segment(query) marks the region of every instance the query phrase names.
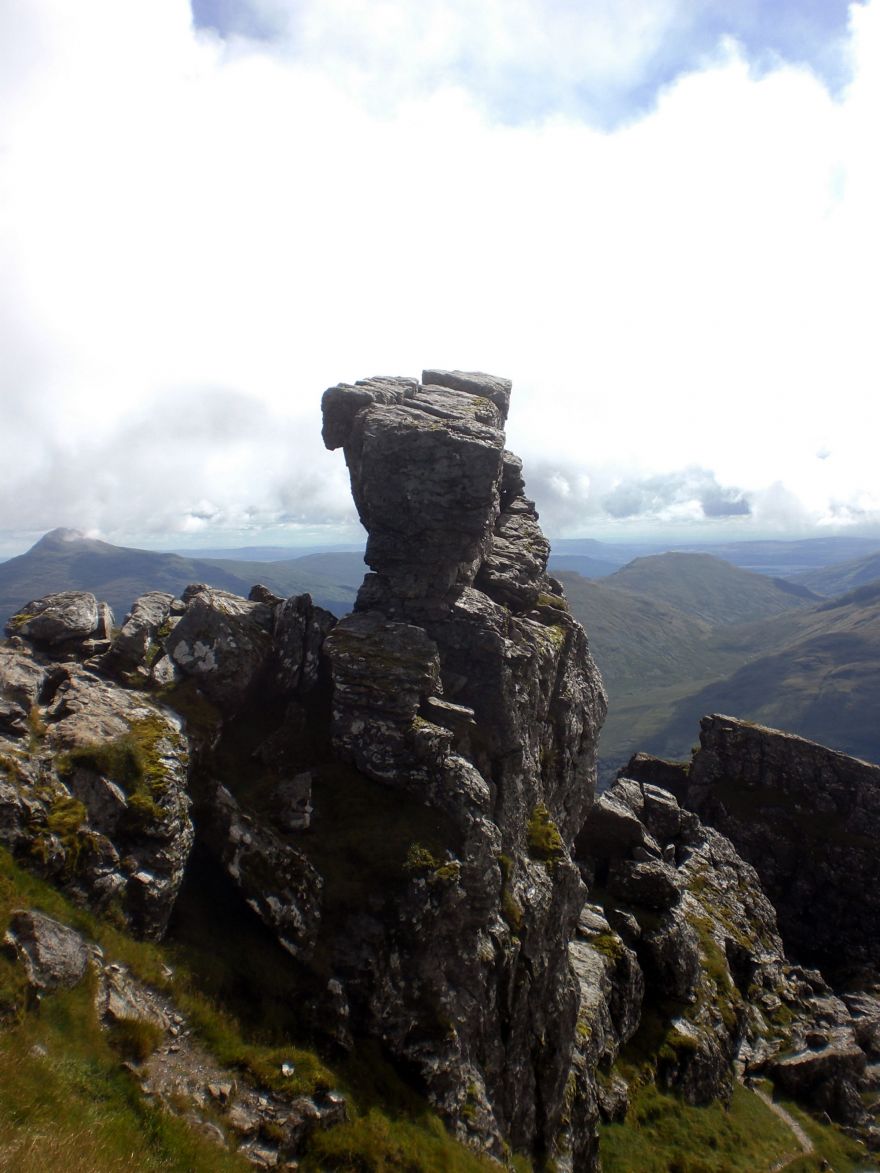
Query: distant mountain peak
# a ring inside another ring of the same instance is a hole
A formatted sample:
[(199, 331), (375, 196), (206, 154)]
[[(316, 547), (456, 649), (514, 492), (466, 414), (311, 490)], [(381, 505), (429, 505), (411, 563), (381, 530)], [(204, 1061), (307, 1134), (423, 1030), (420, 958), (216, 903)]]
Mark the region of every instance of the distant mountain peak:
[(84, 541), (88, 538), (84, 532), (73, 528), (59, 527), (48, 532), (33, 546), (31, 550), (43, 549), (65, 543)]

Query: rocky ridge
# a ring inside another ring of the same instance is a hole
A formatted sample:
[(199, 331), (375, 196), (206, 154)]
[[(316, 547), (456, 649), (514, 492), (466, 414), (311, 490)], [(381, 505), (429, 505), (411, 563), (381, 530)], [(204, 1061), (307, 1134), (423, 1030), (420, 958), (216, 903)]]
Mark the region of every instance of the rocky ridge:
[[(767, 872), (765, 842), (729, 796), (740, 784), (774, 815), (780, 789), (798, 829), (808, 808), (854, 837), (860, 877), (872, 875), (873, 767), (804, 750), (798, 741), (716, 717), (704, 721), (703, 748), (689, 767), (641, 757), (594, 803), (596, 745), (606, 700), (583, 630), (570, 616), (560, 584), (546, 573), (548, 549), (517, 458), (503, 447), (510, 382), (487, 375), (429, 370), (420, 380), (382, 378), (331, 388), (324, 396), (324, 443), (344, 452), (356, 505), (368, 533), (367, 573), (353, 613), (338, 622), (304, 596), (284, 600), (258, 585), (246, 599), (202, 585), (141, 596), (117, 631), (107, 608), (83, 591), (33, 601), (10, 621), (0, 656), (0, 842), (75, 898), (148, 938), (163, 936), (186, 878), (208, 858), (285, 951), (289, 994), (305, 1035), (334, 1055), (352, 1054), (367, 1039), (431, 1102), (455, 1136), (504, 1165), (513, 1149), (564, 1172), (600, 1168), (598, 1125), (620, 1120), (647, 1079), (695, 1104), (728, 1100), (736, 1079), (766, 1077), (873, 1145), (880, 1015), (876, 983), (834, 989), (797, 948), (814, 896), (807, 869)], [(113, 992), (161, 1033), (137, 1078), (143, 1090), (175, 1111), (177, 1085), (190, 1115), (210, 1132), (211, 1102), (242, 1127), (222, 1125), (217, 1143), (237, 1143), (253, 1165), (294, 1161), (314, 1127), (332, 1126), (345, 1112), (339, 1098), (290, 1106), (255, 1084), (230, 1095), (233, 1077), (199, 1046), (168, 997), (94, 958), (93, 949), (42, 923), (36, 934), (100, 969), (104, 1002)], [(33, 912), (15, 917), (9, 944), (35, 983)], [(842, 940), (856, 942), (858, 910), (842, 911), (849, 889), (823, 895)], [(874, 962), (869, 943), (859, 944), (862, 969)]]
[(503, 448), (510, 384), (490, 377), (427, 370), (422, 381), (378, 380), (330, 389), (323, 400), (326, 445), (344, 450), (356, 505), (369, 535), (365, 559), (372, 570), (359, 591), (355, 614), (340, 621), (325, 644), (333, 682), (332, 740), (338, 755), (369, 777), (444, 813), (451, 835), (443, 854), (413, 854), (412, 883), (392, 934), (378, 950), (372, 941), (370, 975), (357, 974), (359, 1013), (393, 1054), (419, 1071), (430, 1096), (455, 1129), (501, 1157), (506, 1142), (519, 1149), (558, 1154), (564, 1115), (583, 1116), (585, 1126), (569, 1132), (573, 1162), (586, 1162), (593, 1147), (593, 1092), (574, 1061), (573, 1038), (579, 997), (566, 952), (585, 893), (568, 848), (593, 799), (596, 741), (606, 703), (582, 629), (570, 618), (558, 584), (545, 574), (549, 547), (539, 528), (533, 502), (525, 497), (520, 462)]

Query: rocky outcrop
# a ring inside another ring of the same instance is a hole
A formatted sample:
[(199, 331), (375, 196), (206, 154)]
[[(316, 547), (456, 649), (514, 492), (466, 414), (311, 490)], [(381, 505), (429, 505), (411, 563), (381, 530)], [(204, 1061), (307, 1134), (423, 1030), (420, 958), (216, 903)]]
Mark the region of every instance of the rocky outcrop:
[(208, 825), (205, 830), (206, 838), (253, 910), (276, 935), (281, 945), (294, 957), (309, 959), (314, 951), (320, 924), (322, 880), (307, 859), (254, 818), (243, 813), (233, 796), (224, 787), (219, 787), (208, 809)]
[(579, 996), (568, 950), (586, 894), (568, 850), (593, 800), (596, 736), (604, 714), (604, 695), (581, 628), (571, 619), (557, 584), (546, 575), (547, 545), (524, 491), (520, 462), (503, 448), (509, 382), (482, 375), (429, 371), (422, 381), (382, 379), (333, 388), (324, 395), (324, 442), (345, 452), (355, 503), (369, 535), (365, 560), (371, 568), (359, 593), (355, 615), (341, 621), (325, 644), (333, 679), (332, 739), (338, 755), (365, 775), (446, 816), (450, 830), (443, 854), (413, 853), (409, 885), (379, 946), (375, 926), (347, 946), (356, 1021), (417, 1073), (429, 1095), (456, 1131), (500, 1155), (503, 1139), (515, 1147), (556, 1154), (579, 1169), (595, 1167), (596, 1092), (573, 1048)]
[[(722, 717), (704, 719), (701, 748), (689, 765), (636, 756), (610, 790), (594, 803), (596, 745), (606, 701), (584, 634), (547, 567), (548, 549), (517, 458), (503, 447), (510, 383), (484, 374), (431, 370), (416, 379), (374, 379), (326, 391), (324, 442), (344, 451), (358, 511), (368, 532), (367, 573), (352, 614), (337, 622), (305, 596), (284, 600), (260, 585), (245, 599), (203, 584), (139, 597), (117, 633), (105, 606), (81, 591), (36, 600), (11, 620), (0, 656), (0, 842), (79, 899), (150, 937), (162, 936), (188, 866), (247, 924), (249, 907), (284, 950), (263, 935), (304, 1032), (345, 1053), (367, 1040), (424, 1094), (457, 1136), (503, 1162), (512, 1147), (566, 1173), (598, 1170), (598, 1123), (625, 1120), (630, 1100), (648, 1079), (698, 1105), (729, 1098), (736, 1076), (761, 1075), (872, 1144), (877, 1135), (866, 1107), (880, 1059), (880, 983), (876, 983), (878, 769), (795, 738)], [(183, 1089), (192, 1121), (224, 1144), (233, 1136), (255, 1165), (295, 1159), (309, 1130), (342, 1119), (345, 1106), (330, 1092), (292, 1098), (232, 1084), (169, 1001), (38, 913), (18, 912), (5, 944), (25, 969), (31, 997), (81, 980), (90, 961), (96, 966), (100, 1017), (112, 1029), (136, 1021), (158, 1030), (151, 1056), (132, 1068), (145, 1093), (173, 1106), (172, 1088)], [(861, 981), (835, 990), (811, 963), (843, 959)]]
[[(122, 1056), (132, 1081), (130, 1094), (142, 1093), (145, 1104), (160, 1104), (166, 1112), (183, 1118), (188, 1125), (222, 1149), (235, 1151), (255, 1168), (296, 1167), (296, 1158), (311, 1133), (347, 1119), (346, 1099), (320, 1078), (316, 1090), (304, 1092), (293, 1063), (279, 1060), (281, 1080), (270, 1088), (248, 1068), (224, 1066), (198, 1036), (186, 1014), (177, 1006), (173, 994), (147, 985), (122, 964), (107, 960), (100, 946), (64, 924), (36, 910), (15, 910), (4, 943), (21, 966), (26, 985), (37, 999), (53, 991), (76, 988), (93, 971), (95, 1021)], [(166, 987), (174, 973), (165, 966)], [(290, 1085), (290, 1091), (277, 1087), (282, 1080)]]
[[(111, 673), (120, 675), (134, 686), (148, 687), (156, 678), (155, 665), (165, 657), (161, 637), (169, 635), (186, 606), (167, 592), (153, 591), (137, 598), (102, 662), (102, 668)], [(161, 667), (158, 676), (161, 682)]]
[(54, 594), (29, 602), (8, 620), (5, 629), (7, 635), (20, 637), (38, 645), (56, 658), (65, 658), (70, 656), (87, 657), (109, 649), (113, 626), (113, 615), (106, 603), (99, 603), (93, 594), (83, 591), (68, 591)]
[(144, 696), (127, 691), (76, 662), (54, 665), (37, 661), (20, 649), (1, 649), (0, 672), (17, 690), (22, 717), (0, 733), (0, 840), (21, 857), (101, 911), (116, 910), (141, 934), (161, 936), (181, 883), (193, 836), (188, 794), (188, 745), (179, 719)]
[[(704, 841), (704, 848), (692, 855), (675, 845), (685, 909), (693, 896), (701, 907), (695, 924), (702, 945), (701, 973), (719, 975), (722, 958), (728, 975), (717, 987), (716, 1001), (734, 1009), (737, 1027), (733, 1052), (739, 1070), (771, 1077), (775, 1085), (817, 1113), (829, 1116), (873, 1149), (879, 1147), (880, 1130), (866, 1103), (875, 1103), (878, 1007), (876, 971), (870, 963), (873, 937), (860, 937), (851, 908), (837, 926), (839, 947), (851, 938), (856, 952), (834, 956), (825, 948), (828, 970), (846, 983), (838, 995), (820, 971), (792, 963), (792, 941), (801, 942), (800, 957), (818, 955), (808, 930), (827, 942), (831, 928), (791, 901), (804, 898), (803, 881), (830, 886), (833, 892), (815, 897), (818, 908), (849, 890), (854, 900), (871, 902), (873, 893), (851, 893), (844, 857), (834, 854), (841, 871), (824, 872), (840, 843), (840, 825), (834, 812), (870, 809), (876, 768), (790, 735), (715, 715), (703, 719), (703, 741), (691, 768), (638, 754), (625, 769), (638, 777), (622, 777), (596, 807), (618, 807), (622, 795), (632, 802), (638, 788), (646, 797), (656, 789), (649, 780), (672, 772), (687, 801), (738, 839), (738, 844), (706, 826), (689, 810), (680, 811), (683, 828)], [(821, 831), (813, 803), (822, 808), (827, 822)], [(739, 855), (739, 845), (755, 859), (755, 870)], [(597, 843), (588, 826), (580, 841)], [(717, 948), (706, 949), (709, 926)], [(658, 989), (656, 973), (648, 981), (649, 989)], [(635, 844), (630, 854), (640, 854), (644, 847)], [(829, 782), (827, 793), (820, 784), (822, 776)], [(856, 870), (867, 861), (855, 858)]]
[(762, 885), (775, 906), (788, 953), (835, 973), (880, 965), (880, 768), (796, 736), (715, 714), (701, 721), (700, 747), (691, 762), (686, 804), (729, 838), (759, 873)]
[[(628, 1092), (615, 1064), (621, 1049), (631, 1040), (626, 1071), (638, 1070), (637, 1082), (649, 1076), (696, 1105), (729, 1098), (736, 1075), (771, 1077), (775, 1085), (816, 1112), (825, 1113), (873, 1148), (880, 1136), (863, 1103), (875, 1085), (871, 1068), (876, 1052), (877, 999), (869, 992), (837, 998), (818, 971), (801, 969), (787, 960), (773, 909), (753, 868), (740, 857), (732, 843), (652, 784), (622, 777), (598, 800), (577, 842), (578, 860), (592, 891), (572, 948), (581, 987), (582, 1048), (597, 1071), (600, 1111), (609, 1122), (623, 1111)], [(664, 866), (677, 898), (660, 911), (651, 889), (623, 888), (613, 882), (624, 864), (643, 866), (651, 854), (656, 867)]]

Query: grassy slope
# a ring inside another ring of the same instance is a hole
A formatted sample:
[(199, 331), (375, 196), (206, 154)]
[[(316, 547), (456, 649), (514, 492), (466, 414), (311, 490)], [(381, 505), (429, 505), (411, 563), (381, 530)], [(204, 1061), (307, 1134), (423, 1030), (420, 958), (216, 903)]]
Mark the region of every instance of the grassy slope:
[(880, 580), (880, 551), (869, 556), (814, 570), (792, 577), (792, 582), (806, 587), (817, 594), (830, 597), (838, 596), (870, 583)]
[[(853, 1144), (836, 1128), (818, 1125), (798, 1111), (798, 1119), (808, 1131), (817, 1149), (814, 1156), (794, 1158), (799, 1149), (790, 1131), (753, 1092), (737, 1085), (728, 1110), (719, 1104), (696, 1109), (648, 1084), (635, 1094), (625, 1123), (603, 1126), (600, 1131), (603, 1173), (726, 1173), (757, 1173), (774, 1168), (797, 1169), (802, 1173), (816, 1173), (826, 1167), (844, 1173), (866, 1168), (863, 1149)], [(796, 1162), (790, 1166), (777, 1164), (789, 1157)]]
[[(137, 976), (172, 995), (206, 1045), (226, 1064), (272, 1083), (284, 1058), (294, 1062), (304, 1093), (329, 1082), (349, 1094), (350, 1122), (316, 1136), (300, 1167), (306, 1170), (351, 1170), (360, 1173), (485, 1173), (494, 1166), (451, 1139), (438, 1119), (373, 1051), (363, 1049), (334, 1072), (311, 1051), (280, 1041), (294, 1010), (280, 1006), (278, 946), (256, 925), (247, 930), (244, 920), (229, 922), (227, 906), (219, 910), (216, 887), (199, 909), (192, 905), (181, 916), (203, 914), (211, 903), (222, 925), (214, 924), (213, 949), (202, 918), (202, 937), (190, 943), (178, 924), (177, 942), (165, 947), (138, 942), (68, 903), (56, 890), (18, 868), (0, 848), (0, 933), (5, 931), (13, 907), (38, 908), (100, 942), (107, 959), (127, 964)], [(181, 1121), (145, 1104), (95, 1017), (91, 991), (85, 982), (72, 991), (45, 996), (37, 1010), (22, 1010), (23, 984), (18, 966), (0, 952), (0, 1168), (32, 1173), (63, 1168), (68, 1173), (128, 1173), (132, 1169), (181, 1173), (224, 1173), (253, 1167), (233, 1153), (226, 1153), (187, 1128)], [(251, 1022), (244, 1029), (230, 1011), (247, 997)], [(259, 992), (268, 976), (267, 1015)], [(235, 956), (235, 964), (224, 974), (224, 964)], [(162, 967), (172, 964), (171, 979)]]
[(812, 600), (810, 592), (762, 575), (743, 570), (708, 554), (669, 553), (635, 560), (605, 579), (603, 585), (646, 595), (656, 602), (664, 602), (692, 617), (713, 624), (732, 624), (752, 621), (808, 605)]

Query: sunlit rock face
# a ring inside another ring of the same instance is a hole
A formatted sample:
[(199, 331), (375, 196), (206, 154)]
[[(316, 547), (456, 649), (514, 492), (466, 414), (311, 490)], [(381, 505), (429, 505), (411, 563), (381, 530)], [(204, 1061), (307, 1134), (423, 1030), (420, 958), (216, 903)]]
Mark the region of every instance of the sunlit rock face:
[(331, 388), (323, 398), (326, 446), (343, 448), (360, 517), (369, 534), (366, 557), (371, 570), (359, 592), (355, 614), (341, 621), (325, 643), (333, 678), (332, 736), (338, 755), (363, 773), (444, 814), (449, 838), (442, 853), (412, 853), (411, 880), (393, 925), (383, 926), (381, 948), (364, 933), (360, 971), (351, 983), (354, 1014), (399, 1058), (414, 1066), (433, 1100), (458, 1132), (500, 1156), (503, 1137), (516, 1148), (548, 1152), (580, 1169), (594, 1168), (597, 1107), (592, 1073), (574, 1061), (580, 995), (568, 952), (586, 892), (568, 851), (594, 799), (596, 739), (605, 713), (605, 695), (583, 631), (569, 614), (560, 585), (546, 574), (548, 545), (524, 486), (520, 461), (503, 448), (510, 382), (483, 374), (426, 371), (422, 380), (377, 379)]

